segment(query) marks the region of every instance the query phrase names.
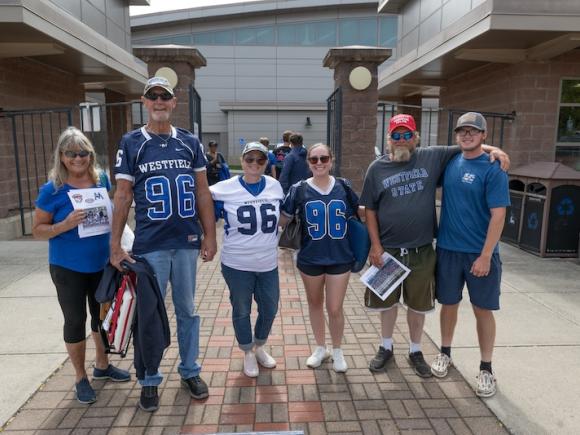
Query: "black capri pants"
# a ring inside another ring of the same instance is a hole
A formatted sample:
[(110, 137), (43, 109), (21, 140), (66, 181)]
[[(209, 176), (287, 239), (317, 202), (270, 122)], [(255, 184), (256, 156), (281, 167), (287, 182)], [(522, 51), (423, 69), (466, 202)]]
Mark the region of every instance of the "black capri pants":
[(57, 291), (58, 299), (64, 318), (63, 334), (65, 343), (77, 343), (86, 340), (86, 329), (85, 329), (87, 314), (86, 308), (88, 299), (88, 304), (91, 316), (91, 330), (97, 333), (100, 313), (100, 306), (95, 297), (95, 293), (98, 287), (103, 271), (92, 273), (84, 273), (75, 271), (59, 266), (50, 264), (50, 274)]

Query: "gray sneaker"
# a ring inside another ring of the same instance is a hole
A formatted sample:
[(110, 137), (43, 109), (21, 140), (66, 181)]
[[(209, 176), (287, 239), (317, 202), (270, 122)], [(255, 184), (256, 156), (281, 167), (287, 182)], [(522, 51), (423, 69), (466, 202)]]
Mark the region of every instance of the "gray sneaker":
[(416, 351), (418, 352), (410, 353), (408, 356), (409, 361), (415, 372), (419, 377), (426, 378), (432, 377), (432, 374), (430, 366), (426, 362), (421, 351)]

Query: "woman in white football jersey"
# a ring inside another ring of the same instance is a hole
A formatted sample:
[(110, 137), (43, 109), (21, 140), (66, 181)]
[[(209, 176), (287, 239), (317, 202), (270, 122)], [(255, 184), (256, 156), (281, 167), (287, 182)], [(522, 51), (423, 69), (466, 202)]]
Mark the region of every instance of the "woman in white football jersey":
[[(272, 177), (263, 175), (268, 157), (268, 149), (259, 142), (251, 142), (246, 145), (242, 153), (241, 163), (244, 174), (220, 182), (210, 187), (216, 210), (216, 216), (224, 219), (224, 235), (221, 256), (222, 273), (230, 291), (230, 299), (232, 306), (232, 319), (238, 345), (245, 353), (244, 357), (243, 372), (250, 377), (257, 377), (259, 373), (258, 363), (265, 368), (275, 368), (276, 361), (264, 348), (277, 312), (279, 299), (279, 285), (277, 257), (277, 230), (283, 193), (280, 183)], [(250, 316), (253, 298), (257, 302), (258, 314), (253, 333)]]

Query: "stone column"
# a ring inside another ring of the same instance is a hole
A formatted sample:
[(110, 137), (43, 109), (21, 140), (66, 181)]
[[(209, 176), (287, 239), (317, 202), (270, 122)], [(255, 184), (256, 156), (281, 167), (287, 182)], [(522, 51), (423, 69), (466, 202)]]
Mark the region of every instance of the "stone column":
[[(341, 158), (339, 169), (340, 175), (352, 181), (356, 191), (361, 192), (365, 173), (368, 166), (374, 159), (374, 148), (376, 144), (377, 116), (378, 88), (377, 72), (379, 65), (390, 57), (392, 51), (386, 48), (351, 46), (330, 49), (324, 58), (323, 65), (334, 70), (335, 89), (339, 86), (342, 90), (342, 101)], [(352, 70), (358, 67), (365, 67), (370, 73), (370, 84), (365, 89), (357, 90), (351, 84), (349, 79)]]
[(175, 71), (177, 75), (177, 84), (174, 90), (177, 98), (177, 106), (173, 113), (171, 122), (175, 126), (191, 130), (192, 121), (189, 106), (189, 100), (190, 96), (189, 91), (190, 86), (194, 84), (195, 78), (195, 69), (203, 67), (207, 65), (205, 57), (194, 47), (174, 45), (164, 45), (160, 46), (134, 46), (133, 52), (135, 56), (147, 63), (148, 69), (149, 77), (153, 76), (160, 67), (168, 67)]

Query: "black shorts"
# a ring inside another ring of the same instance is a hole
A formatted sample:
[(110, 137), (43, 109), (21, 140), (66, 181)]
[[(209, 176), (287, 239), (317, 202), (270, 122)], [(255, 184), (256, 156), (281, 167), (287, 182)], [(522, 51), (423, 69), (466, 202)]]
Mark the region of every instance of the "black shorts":
[(319, 276), (325, 274), (333, 275), (337, 275), (345, 273), (352, 269), (353, 263), (340, 264), (323, 266), (319, 265), (307, 265), (298, 263), (297, 267), (300, 271), (306, 275), (313, 276)]

